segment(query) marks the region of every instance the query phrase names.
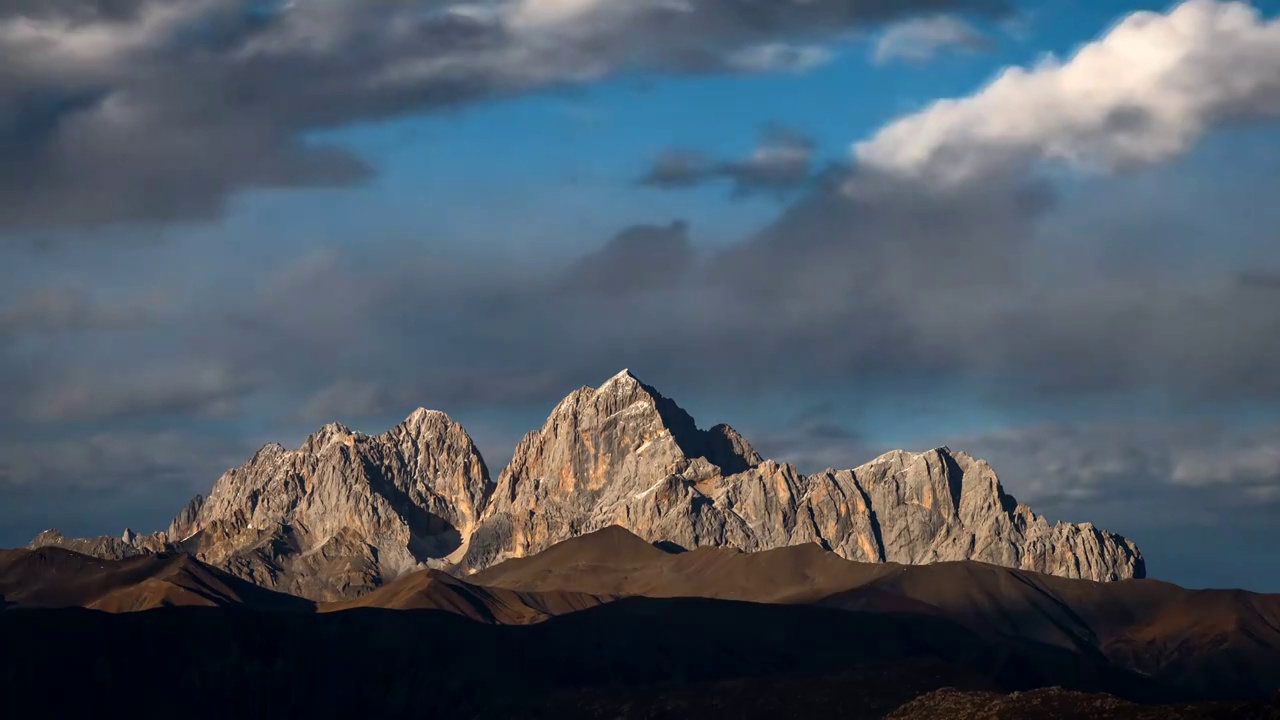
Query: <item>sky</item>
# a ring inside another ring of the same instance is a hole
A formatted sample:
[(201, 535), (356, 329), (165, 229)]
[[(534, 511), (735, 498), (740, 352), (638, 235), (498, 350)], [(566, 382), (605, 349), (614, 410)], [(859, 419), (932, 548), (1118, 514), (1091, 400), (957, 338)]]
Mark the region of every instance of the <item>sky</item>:
[(681, 404), (705, 426), (728, 421), (767, 455), (809, 470), (855, 466), (890, 448), (953, 447), (991, 461), (1008, 491), (1054, 521), (1089, 522), (1136, 539), (1154, 576), (1189, 586), (1280, 590), (1280, 204), (1280, 1), (1187, 0), (1179, 4), (1046, 0), (15, 0), (0, 8), (0, 352), (0, 546), (20, 545), (48, 526), (73, 536), (161, 528), (186, 500), (269, 441), (294, 445), (329, 420), (377, 434), (421, 406), (446, 411), (470, 430), (495, 477), (520, 439), (575, 387), (597, 384), (625, 367)]

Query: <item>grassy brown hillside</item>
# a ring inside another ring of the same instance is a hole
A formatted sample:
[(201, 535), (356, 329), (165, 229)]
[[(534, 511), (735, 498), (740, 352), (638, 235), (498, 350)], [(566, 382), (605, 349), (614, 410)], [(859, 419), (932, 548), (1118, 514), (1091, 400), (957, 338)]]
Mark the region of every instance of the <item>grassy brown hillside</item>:
[(0, 550), (0, 597), (6, 606), (21, 608), (58, 608), (79, 607), (115, 612), (126, 612), (173, 606), (249, 606), (262, 609), (307, 609), (310, 605), (307, 601), (263, 588), (206, 565), (185, 554), (143, 555), (113, 561), (99, 559), (52, 546), (33, 550)]

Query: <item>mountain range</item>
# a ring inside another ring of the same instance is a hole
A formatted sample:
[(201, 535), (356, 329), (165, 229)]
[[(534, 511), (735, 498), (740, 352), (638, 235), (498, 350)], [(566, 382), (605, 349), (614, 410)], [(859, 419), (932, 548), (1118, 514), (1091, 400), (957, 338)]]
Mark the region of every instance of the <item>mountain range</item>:
[(530, 556), (565, 540), (617, 524), (647, 541), (681, 549), (724, 547), (754, 552), (811, 543), (846, 559), (869, 563), (919, 564), (967, 559), (1069, 578), (1110, 581), (1145, 577), (1144, 557), (1132, 541), (1088, 524), (1050, 523), (1005, 492), (989, 463), (943, 447), (920, 453), (893, 451), (857, 468), (802, 474), (792, 465), (764, 459), (728, 424), (703, 430), (675, 403), (625, 370), (596, 388), (580, 387), (557, 404), (541, 428), (526, 434), (495, 483), (467, 431), (442, 412), (420, 409), (386, 433), (368, 436), (336, 423), (324, 426), (293, 451), (272, 443), (218, 479), (207, 496), (195, 496), (163, 531), (142, 535), (126, 530), (120, 537), (66, 538), (54, 529), (40, 534), (28, 547), (58, 546), (108, 560), (159, 552), (185, 552), (211, 566), (259, 586), (318, 601), (355, 600), (413, 571), (430, 568), (462, 578), (509, 559)]
[(0, 695), (17, 704), (40, 702), (46, 714), (74, 716), (114, 707), (147, 716), (224, 717), (231, 712), (273, 716), (531, 718), (843, 717), (912, 720), (999, 718), (1280, 718), (1280, 596), (1233, 590), (1189, 590), (1145, 577), (1144, 557), (1132, 541), (1088, 524), (1051, 523), (1006, 493), (989, 464), (950, 448), (890, 452), (858, 468), (807, 473), (762, 457), (727, 424), (703, 430), (675, 403), (625, 370), (596, 388), (580, 387), (558, 403), (542, 426), (526, 435), (495, 482), (467, 431), (440, 411), (419, 410), (380, 436), (328, 424), (293, 451), (272, 443), (189, 502), (162, 532), (73, 539), (49, 529), (24, 548), (0, 552)]

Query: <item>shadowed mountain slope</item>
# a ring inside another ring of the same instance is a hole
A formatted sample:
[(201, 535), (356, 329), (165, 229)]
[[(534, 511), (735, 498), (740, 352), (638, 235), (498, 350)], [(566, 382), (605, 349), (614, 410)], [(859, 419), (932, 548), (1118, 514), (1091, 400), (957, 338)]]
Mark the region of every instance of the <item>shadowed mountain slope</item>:
[(440, 610), (482, 623), (512, 625), (538, 623), (628, 598), (697, 598), (743, 601), (918, 618), (921, 622), (945, 622), (994, 644), (1030, 644), (1122, 667), (1186, 689), (1198, 697), (1258, 697), (1280, 688), (1280, 596), (1233, 591), (1189, 590), (1157, 581), (1098, 582), (1068, 579), (975, 562), (939, 563), (918, 566), (848, 561), (814, 543), (749, 553), (727, 548), (705, 547), (687, 551), (660, 548), (617, 526), (561, 542), (534, 556), (513, 559), (462, 579), (432, 569), (410, 573), (354, 600), (319, 605), (260, 588), (185, 556), (144, 555), (109, 562), (53, 548), (0, 553), (0, 599), (13, 607), (85, 607), (119, 612), (174, 605), (210, 605), (334, 612), (364, 609)]
[(500, 588), (487, 588), (465, 582), (439, 571), (427, 570), (404, 577), (355, 600), (323, 604), (317, 608), (322, 612), (333, 612), (363, 608), (414, 610), (443, 610), (480, 622), (514, 625), (540, 622), (553, 616), (562, 615), (598, 606), (619, 599), (611, 595), (594, 595), (569, 591), (523, 592)]
[(594, 594), (721, 598), (773, 603), (800, 603), (847, 609), (945, 617), (979, 633), (1031, 640), (1078, 652), (1102, 654), (1124, 666), (1173, 683), (1192, 687), (1205, 696), (1231, 697), (1264, 695), (1280, 687), (1280, 596), (1232, 590), (1189, 590), (1158, 581), (1140, 580), (1106, 583), (1070, 579), (968, 561), (918, 566), (850, 562), (812, 543), (756, 553), (714, 547), (679, 553), (667, 553), (620, 528), (611, 528), (560, 544), (539, 555), (503, 563), (467, 578), (475, 584), (526, 591), (570, 591)]
[[(1033, 643), (993, 641), (945, 619), (891, 614), (870, 614), (815, 607), (754, 604), (718, 600), (632, 598), (524, 626), (483, 625), (447, 612), (362, 609), (323, 614), (246, 612), (217, 608), (169, 608), (141, 613), (109, 614), (78, 610), (0, 612), (0, 690), (10, 703), (38, 703), (49, 716), (67, 716), (104, 708), (127, 708), (143, 716), (223, 717), (234, 709), (252, 708), (255, 715), (290, 717), (511, 717), (540, 708), (549, 694), (587, 688), (673, 688), (736, 679), (826, 676), (872, 666), (898, 677), (889, 696), (895, 703), (907, 699), (901, 686), (914, 682), (913, 694), (942, 686), (927, 678), (908, 678), (922, 662), (940, 666), (937, 683), (973, 677), (968, 687), (1009, 689), (1061, 685), (1144, 700), (1165, 697), (1163, 688), (1099, 659)], [(92, 672), (68, 674), (68, 668), (93, 668)], [(73, 681), (77, 692), (63, 691)]]
[(9, 608), (56, 608), (79, 607), (115, 612), (127, 612), (172, 606), (202, 606), (215, 607), (244, 606), (274, 610), (310, 608), (310, 603), (303, 599), (265, 589), (199, 562), (185, 554), (136, 556), (117, 561), (104, 560), (57, 548), (43, 548), (36, 550), (0, 550), (0, 597)]
[[(110, 562), (58, 549), (0, 552), (0, 597), (12, 606), (0, 615), (0, 690), (15, 698), (56, 695), (57, 669), (69, 663), (99, 668), (78, 682), (88, 694), (55, 698), (66, 714), (90, 709), (77, 701), (177, 713), (184, 703), (222, 712), (247, 702), (263, 712), (326, 717), (355, 712), (418, 717), (628, 717), (686, 717), (722, 713), (766, 718), (772, 692), (812, 692), (791, 710), (877, 718), (926, 692), (948, 686), (981, 692), (1059, 686), (1141, 702), (1267, 697), (1280, 685), (1274, 625), (1277, 597), (1233, 591), (1193, 591), (1151, 581), (1107, 583), (1072, 580), (973, 562), (912, 566), (848, 561), (814, 543), (754, 553), (711, 547), (685, 551), (660, 548), (616, 526), (560, 543), (539, 554), (502, 563), (462, 580), (434, 569), (411, 573), (354, 600), (319, 605), (257, 587), (185, 556), (144, 555)], [(1151, 716), (1108, 697), (1060, 696), (949, 696), (933, 699), (962, 714), (972, 704), (1002, 708), (996, 717), (1030, 717), (1035, 708), (1098, 706), (1115, 718)], [(106, 670), (120, 653), (148, 671), (148, 693), (140, 701), (129, 673)], [(75, 610), (33, 610), (69, 606), (119, 611), (161, 609), (115, 615)], [(927, 703), (901, 717), (927, 717)], [(339, 661), (375, 654), (378, 663)]]

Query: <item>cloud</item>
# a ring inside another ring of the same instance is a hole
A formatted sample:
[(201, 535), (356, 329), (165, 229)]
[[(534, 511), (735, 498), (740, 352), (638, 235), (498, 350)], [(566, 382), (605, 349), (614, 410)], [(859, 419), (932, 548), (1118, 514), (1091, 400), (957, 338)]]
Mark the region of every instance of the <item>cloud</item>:
[(0, 335), (25, 333), (46, 334), (82, 330), (136, 328), (158, 320), (163, 314), (166, 306), (165, 298), (159, 294), (113, 301), (101, 301), (78, 289), (63, 287), (37, 289), (20, 296), (7, 305), (0, 306)]
[(1240, 435), (1223, 437), (1220, 433), (1209, 443), (1202, 442), (1181, 448), (1176, 457), (1171, 478), (1172, 483), (1189, 487), (1229, 486), (1244, 489), (1253, 500), (1280, 500), (1276, 493), (1280, 488), (1280, 428)]
[(180, 416), (216, 416), (236, 412), (239, 398), (256, 385), (250, 378), (236, 374), (222, 364), (193, 362), (169, 366), (138, 365), (125, 371), (105, 372), (94, 366), (77, 368), (36, 390), (29, 404), (29, 415), (44, 422), (58, 421), (62, 422), (161, 415)]
[(299, 419), (319, 425), (336, 420), (376, 416), (390, 413), (397, 404), (394, 393), (378, 383), (366, 380), (361, 381), (343, 379), (323, 388), (309, 398), (303, 405), (299, 413)]
[[(239, 449), (206, 434), (171, 431), (151, 432), (99, 432), (83, 437), (5, 444), (0, 455), (0, 488), (33, 487), (55, 483), (70, 489), (116, 488), (133, 485), (176, 484), (199, 487), (212, 482), (225, 468), (242, 463), (244, 458), (238, 456)], [(205, 470), (193, 474), (192, 463)]]
[(558, 284), (560, 293), (585, 293), (605, 295), (621, 295), (669, 288), (679, 285), (696, 263), (697, 257), (688, 235), (688, 227), (684, 222), (676, 221), (667, 226), (639, 225), (624, 230), (599, 249), (588, 254), (571, 265)]
[[(1075, 221), (1070, 243), (1049, 243), (1044, 228), (1067, 217), (1088, 218), (1088, 209), (1056, 194), (1052, 182), (1032, 172), (1008, 173), (982, 181), (949, 186), (863, 164), (813, 172), (805, 138), (773, 128), (753, 155), (739, 161), (690, 161), (651, 173), (669, 186), (714, 176), (757, 187), (803, 176), (799, 171), (771, 174), (778, 168), (805, 168), (803, 188), (776, 219), (737, 243), (702, 249), (684, 225), (635, 225), (567, 264), (538, 267), (446, 257), (417, 243), (369, 243), (282, 256), (250, 278), (251, 292), (221, 293), (214, 287), (181, 324), (180, 340), (162, 338), (86, 368), (63, 357), (0, 356), (25, 408), (44, 407), (44, 417), (99, 417), (189, 409), (206, 415), (224, 410), (253, 388), (270, 389), (273, 402), (291, 403), (281, 415), (319, 418), (325, 411), (367, 413), (426, 404), (451, 412), (488, 403), (555, 401), (568, 389), (628, 366), (671, 393), (741, 393), (760, 386), (807, 390), (852, 378), (928, 394), (934, 385), (965, 385), (995, 404), (1150, 393), (1192, 405), (1280, 397), (1280, 377), (1270, 370), (1280, 349), (1280, 304), (1230, 274), (1146, 267), (1138, 276), (1104, 263), (1120, 247), (1186, 257), (1185, 267), (1196, 268), (1196, 230), (1176, 223), (1151, 232)], [(1215, 228), (1214, 242), (1232, 244), (1232, 225)], [(1197, 199), (1208, 218), (1216, 211), (1209, 200)]]
[(767, 43), (748, 47), (730, 54), (726, 57), (725, 62), (729, 68), (745, 72), (802, 72), (828, 63), (835, 54), (826, 47), (810, 45), (799, 45), (779, 43)]
[(735, 195), (742, 196), (763, 192), (784, 193), (801, 188), (813, 179), (813, 159), (816, 144), (808, 137), (796, 130), (772, 123), (762, 130), (760, 142), (748, 157), (738, 160), (714, 160), (702, 152), (680, 149), (672, 149), (662, 152), (641, 179), (640, 183), (665, 189), (686, 188), (720, 180), (729, 180), (733, 185)]
[(708, 156), (698, 151), (676, 148), (663, 151), (656, 157), (652, 166), (641, 179), (642, 184), (668, 189), (692, 187), (706, 182), (719, 174), (716, 163)]
[(889, 448), (879, 448), (868, 443), (862, 434), (839, 420), (839, 408), (832, 402), (820, 402), (805, 408), (786, 420), (783, 425), (746, 431), (748, 439), (763, 457), (793, 464), (803, 473), (819, 472), (828, 468), (842, 469), (851, 468), (868, 461)]
[(1264, 515), (1280, 497), (1280, 426), (1240, 429), (1210, 421), (1135, 425), (1110, 422), (1061, 423), (1022, 427), (954, 439), (954, 444), (989, 460), (1018, 498), (1059, 516), (1079, 517), (1083, 508), (1110, 508), (1108, 514), (1129, 518), (1129, 523), (1177, 526), (1188, 522), (1213, 523), (1249, 514)]
[(1003, 173), (1018, 173), (1040, 162), (1063, 163), (1074, 168), (1112, 172), (1144, 167), (1181, 156), (1209, 131), (1227, 125), (1280, 117), (1280, 20), (1263, 18), (1259, 10), (1243, 2), (1187, 0), (1166, 13), (1136, 12), (1125, 17), (1100, 39), (1083, 46), (1064, 62), (1050, 57), (1031, 68), (1009, 67), (980, 91), (968, 97), (938, 101), (918, 113), (897, 120), (853, 148), (858, 164), (884, 173), (954, 185)]
[(639, 69), (679, 72), (736, 72), (802, 68), (822, 60), (825, 46), (851, 27), (888, 20), (909, 12), (971, 5), (999, 10), (998, 3), (975, 0), (924, 0), (889, 4), (854, 1), (743, 3), (732, 0), (640, 0), (516, 0), (471, 3), (412, 0), (394, 3), (341, 0), (243, 2), (239, 0), (74, 0), (39, 3), (23, 0), (0, 11), (0, 158), (0, 227), (69, 226), (217, 218), (235, 193), (251, 188), (347, 185), (367, 179), (372, 169), (345, 150), (308, 139), (313, 132), (415, 112), (441, 110), (496, 97), (594, 80), (609, 74)]
[[(435, 409), (447, 408), (452, 412), (489, 408), (494, 405), (518, 406), (532, 401), (539, 402), (558, 393), (566, 394), (566, 378), (553, 371), (510, 371), (502, 374), (491, 368), (443, 369), (433, 372), (430, 378), (411, 377), (400, 371), (395, 377), (364, 380), (342, 379), (321, 388), (305, 400), (295, 418), (315, 426), (337, 420), (345, 422), (369, 418), (400, 420), (425, 402)], [(499, 455), (514, 450), (513, 442), (508, 446), (488, 446)], [(521, 435), (530, 428), (520, 428)]]
[(0, 546), (11, 547), (27, 543), (36, 533), (53, 526), (71, 535), (119, 534), (125, 525), (145, 530), (164, 528), (177, 510), (196, 493), (207, 493), (214, 480), (229, 467), (241, 465), (254, 449), (248, 444), (207, 432), (114, 430), (77, 435), (0, 442)]
[(1280, 273), (1260, 271), (1247, 271), (1237, 274), (1237, 280), (1238, 284), (1245, 287), (1250, 287), (1264, 289), (1280, 289)]
[[(798, 196), (773, 222), (735, 244), (700, 248), (694, 231), (679, 223), (632, 226), (564, 265), (507, 268), (498, 257), (473, 262), (443, 258), (415, 243), (367, 244), (281, 259), (261, 270), (257, 292), (209, 299), (207, 315), (187, 322), (200, 331), (187, 348), (161, 355), (173, 363), (192, 357), (227, 368), (227, 378), (248, 377), (277, 401), (313, 420), (402, 413), (420, 404), (452, 412), (498, 405), (554, 402), (570, 389), (628, 367), (674, 396), (747, 393), (762, 387), (797, 392), (856, 380), (889, 393), (928, 394), (937, 386), (963, 385), (996, 406), (1150, 393), (1192, 405), (1280, 397), (1280, 379), (1268, 369), (1280, 348), (1280, 303), (1260, 301), (1258, 288), (1239, 285), (1230, 274), (1159, 272), (1120, 276), (1096, 262), (1089, 250), (1142, 242), (1145, 238), (1086, 225), (1073, 242), (1048, 255), (1039, 232), (1056, 215), (1079, 212), (1040, 182), (974, 184), (945, 192), (908, 182), (867, 198), (843, 193), (850, 171), (833, 171)], [(1148, 238), (1159, 247), (1185, 247), (1181, 239)], [(1231, 242), (1226, 229), (1216, 239)]]
[(895, 23), (882, 33), (872, 49), (872, 60), (878, 64), (885, 64), (898, 60), (921, 63), (931, 60), (944, 50), (951, 49), (974, 51), (982, 51), (990, 49), (992, 45), (991, 38), (963, 19), (953, 15), (940, 14), (921, 18), (913, 18)]

